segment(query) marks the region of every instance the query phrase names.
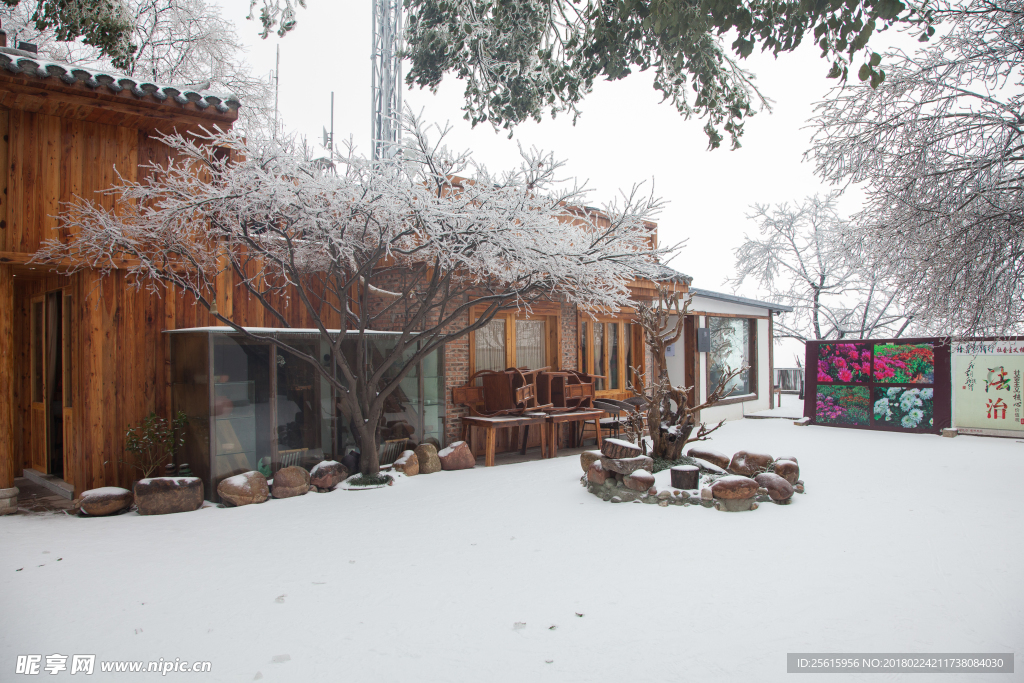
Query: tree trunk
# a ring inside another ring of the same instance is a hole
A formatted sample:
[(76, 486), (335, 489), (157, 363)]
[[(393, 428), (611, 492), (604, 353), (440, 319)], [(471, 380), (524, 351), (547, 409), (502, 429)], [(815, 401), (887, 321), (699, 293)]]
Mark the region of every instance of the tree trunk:
[(359, 430), (360, 450), (360, 473), (364, 476), (370, 477), (375, 476), (379, 473), (379, 461), (377, 449), (376, 428), (368, 428), (365, 426), (371, 423), (365, 423), (363, 427)]

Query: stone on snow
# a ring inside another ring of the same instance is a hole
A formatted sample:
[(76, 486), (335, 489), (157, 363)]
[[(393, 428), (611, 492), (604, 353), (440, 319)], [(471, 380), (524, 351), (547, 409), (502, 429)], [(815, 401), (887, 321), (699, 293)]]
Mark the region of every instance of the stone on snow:
[(730, 458), (722, 453), (711, 449), (695, 447), (690, 449), (686, 455), (691, 458), (703, 460), (712, 464), (724, 470), (728, 468), (730, 463)]
[(193, 511), (202, 507), (204, 500), (204, 489), (202, 480), (196, 477), (157, 477), (139, 480), (134, 487), (135, 504), (140, 515), (154, 515)]
[(581, 466), (584, 472), (588, 471), (592, 463), (599, 460), (603, 455), (600, 451), (592, 450), (581, 452), (580, 459)]
[(787, 500), (792, 497), (794, 490), (790, 482), (778, 474), (770, 473), (762, 473), (755, 476), (756, 482), (762, 487), (766, 489), (769, 496), (772, 500), (779, 501)]
[(630, 489), (639, 492), (645, 492), (655, 485), (655, 479), (653, 474), (643, 469), (639, 469), (632, 472), (624, 478), (624, 485)]
[(395, 462), (393, 466), (396, 471), (401, 472), (410, 477), (419, 474), (419, 461), (414, 450), (405, 450)]
[(770, 455), (765, 454), (753, 453), (742, 450), (734, 454), (728, 467), (733, 474), (749, 477), (765, 470), (774, 460)]
[(342, 463), (331, 460), (326, 460), (318, 463), (310, 472), (310, 485), (314, 486), (320, 489), (330, 490), (342, 481), (350, 476), (350, 472)]
[(653, 460), (650, 456), (640, 456), (625, 458), (614, 458), (602, 456), (600, 461), (604, 469), (624, 475), (626, 475), (641, 469), (653, 472)]
[(799, 466), (795, 461), (783, 460), (778, 460), (775, 465), (775, 473), (785, 479), (791, 485), (795, 484), (800, 477), (800, 471)]
[(280, 469), (273, 477), (272, 496), (279, 499), (303, 495), (309, 491), (310, 481), (309, 472), (300, 466), (291, 466)]
[(476, 464), (475, 458), (468, 445), (465, 441), (458, 441), (448, 447), (437, 453), (438, 458), (442, 469), (448, 471), (474, 468)]
[(720, 499), (744, 499), (753, 498), (756, 494), (758, 487), (758, 483), (754, 480), (744, 476), (733, 475), (722, 477), (713, 483), (711, 487), (712, 497)]
[(266, 477), (258, 471), (250, 471), (223, 479), (217, 486), (217, 492), (222, 501), (234, 506), (240, 506), (263, 503), (269, 498), (269, 490)]
[(103, 487), (84, 491), (79, 502), (79, 508), (90, 516), (107, 516), (127, 509), (132, 505), (134, 497), (131, 491), (118, 487)]
[(433, 445), (426, 443), (422, 443), (414, 450), (418, 460), (419, 474), (426, 474), (435, 473), (441, 470), (441, 463), (436, 449)]

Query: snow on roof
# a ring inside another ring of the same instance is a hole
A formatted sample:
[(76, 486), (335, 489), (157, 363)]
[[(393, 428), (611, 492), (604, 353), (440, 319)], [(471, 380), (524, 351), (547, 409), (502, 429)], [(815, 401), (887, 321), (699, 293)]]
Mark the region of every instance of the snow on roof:
[(730, 294), (721, 293), (708, 290), (691, 287), (689, 290), (692, 295), (712, 299), (766, 308), (773, 311), (786, 312), (791, 312), (795, 309), (789, 306), (751, 299)]
[(161, 84), (131, 78), (123, 74), (45, 59), (36, 54), (8, 47), (0, 47), (0, 68), (14, 74), (25, 74), (42, 79), (57, 78), (68, 86), (80, 82), (92, 89), (105, 88), (115, 94), (127, 90), (140, 99), (149, 98), (158, 102), (172, 101), (182, 105), (192, 102), (199, 110), (213, 106), (216, 111), (223, 114), (239, 108), (240, 103), (236, 95), (228, 93), (219, 93), (208, 90), (209, 84), (197, 85), (192, 84), (186, 85)]
[(663, 281), (682, 283), (688, 285), (691, 283), (693, 278), (664, 264), (661, 264), (662, 272), (655, 280), (665, 282)]

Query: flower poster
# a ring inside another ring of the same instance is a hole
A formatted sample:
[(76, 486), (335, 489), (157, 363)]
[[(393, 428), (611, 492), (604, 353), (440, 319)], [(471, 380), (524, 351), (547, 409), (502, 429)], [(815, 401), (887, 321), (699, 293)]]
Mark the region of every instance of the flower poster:
[(975, 342), (958, 343), (953, 349), (953, 366), (954, 424), (961, 433), (1003, 436), (1020, 436), (1024, 431), (1024, 411), (1022, 407), (1022, 382), (1024, 378), (1024, 344), (1017, 342)]

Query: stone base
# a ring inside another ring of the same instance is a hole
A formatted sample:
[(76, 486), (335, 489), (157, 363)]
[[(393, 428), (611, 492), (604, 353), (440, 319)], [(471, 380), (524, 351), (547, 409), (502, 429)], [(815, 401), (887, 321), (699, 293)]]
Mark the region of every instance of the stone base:
[(18, 500), (19, 490), (16, 486), (10, 488), (0, 489), (0, 515), (13, 514), (17, 512), (18, 508)]
[(958, 428), (943, 428), (941, 431), (941, 436), (951, 438), (958, 436)]
[(741, 511), (755, 510), (758, 505), (754, 498), (753, 497), (745, 499), (715, 499), (714, 504), (715, 508), (722, 511), (734, 512)]

